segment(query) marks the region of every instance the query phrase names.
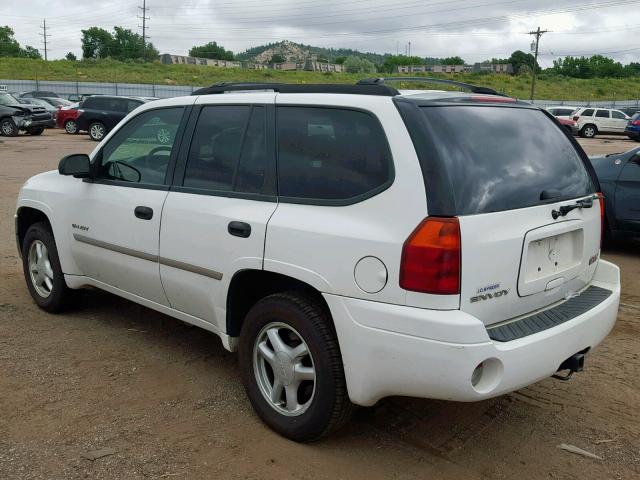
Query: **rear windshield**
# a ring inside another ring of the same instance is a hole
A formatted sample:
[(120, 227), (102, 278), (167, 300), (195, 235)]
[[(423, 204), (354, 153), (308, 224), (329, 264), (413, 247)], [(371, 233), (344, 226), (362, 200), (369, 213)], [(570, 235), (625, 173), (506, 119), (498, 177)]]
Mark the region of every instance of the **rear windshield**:
[[(424, 121), (422, 127), (427, 131), (436, 166), (430, 167), (444, 170), (434, 177), (447, 184), (448, 192), (444, 191), (441, 185), (434, 187), (426, 174), (428, 201), (435, 191), (450, 198), (444, 205), (447, 214), (465, 215), (516, 209), (583, 196), (594, 192), (595, 188), (578, 152), (559, 126), (538, 109), (464, 105), (460, 106), (422, 106), (420, 111)], [(443, 205), (442, 198), (433, 204), (440, 209)], [(434, 214), (432, 207), (429, 200), (429, 213)]]

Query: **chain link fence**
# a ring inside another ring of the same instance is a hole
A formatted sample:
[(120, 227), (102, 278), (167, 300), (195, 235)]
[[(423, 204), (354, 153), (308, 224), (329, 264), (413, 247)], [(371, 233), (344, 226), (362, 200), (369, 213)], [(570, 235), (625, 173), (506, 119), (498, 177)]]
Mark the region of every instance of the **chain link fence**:
[[(37, 80), (0, 80), (0, 85), (6, 85), (8, 92), (24, 92), (36, 90), (47, 91), (52, 91), (62, 96), (72, 94), (93, 94), (116, 95), (150, 97), (166, 98), (179, 96), (190, 95), (200, 87), (147, 84), (113, 83), (84, 82), (43, 81)], [(594, 101), (582, 99), (574, 100), (553, 100), (542, 99), (531, 102), (541, 107), (564, 105), (579, 107), (584, 106), (624, 109), (640, 109), (640, 100), (610, 100)]]

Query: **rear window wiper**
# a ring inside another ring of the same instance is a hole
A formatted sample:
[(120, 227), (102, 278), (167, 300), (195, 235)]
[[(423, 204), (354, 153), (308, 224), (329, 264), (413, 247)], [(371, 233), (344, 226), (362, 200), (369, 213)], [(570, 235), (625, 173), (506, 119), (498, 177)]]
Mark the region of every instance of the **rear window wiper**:
[(560, 206), (558, 210), (552, 210), (552, 216), (554, 220), (561, 216), (566, 216), (570, 212), (575, 209), (590, 208), (593, 206), (593, 196), (585, 199), (577, 201), (575, 204), (567, 205)]

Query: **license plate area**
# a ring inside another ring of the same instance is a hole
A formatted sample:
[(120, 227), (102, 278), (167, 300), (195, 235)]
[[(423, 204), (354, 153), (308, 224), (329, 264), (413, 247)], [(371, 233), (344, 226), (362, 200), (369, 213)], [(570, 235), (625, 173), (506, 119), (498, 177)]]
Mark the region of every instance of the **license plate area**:
[(570, 221), (539, 228), (531, 231), (526, 234), (518, 284), (519, 296), (525, 296), (557, 288), (580, 273), (584, 258), (584, 231), (578, 221)]

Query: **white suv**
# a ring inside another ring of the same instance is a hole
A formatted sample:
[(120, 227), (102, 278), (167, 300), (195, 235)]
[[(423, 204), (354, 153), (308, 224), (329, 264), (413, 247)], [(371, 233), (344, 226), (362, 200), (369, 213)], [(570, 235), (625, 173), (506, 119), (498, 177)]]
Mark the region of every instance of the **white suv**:
[(432, 91), (402, 93), (377, 79), (357, 85), (219, 85), (200, 90), (194, 96), (154, 101), (133, 111), (88, 155), (71, 155), (61, 160), (58, 170), (37, 175), (25, 182), (17, 202), (16, 233), (29, 292), (40, 307), (53, 313), (70, 304), (72, 289), (95, 286), (218, 334), (227, 350), (238, 350), (243, 383), (256, 412), (271, 428), (292, 439), (306, 442), (326, 435), (346, 419), (353, 404), (371, 406), (383, 397), (398, 395), (473, 402), (516, 390), (562, 371), (581, 371), (584, 354), (601, 342), (615, 324), (620, 288), (618, 267), (599, 258), (603, 209), (597, 180), (584, 152), (548, 114), (533, 106), (470, 85), (471, 93)]
[(598, 133), (605, 134), (623, 134), (630, 118), (630, 117), (623, 112), (618, 110), (601, 108), (583, 107), (576, 110), (572, 115), (572, 119), (577, 123), (580, 135), (586, 138), (594, 138)]

